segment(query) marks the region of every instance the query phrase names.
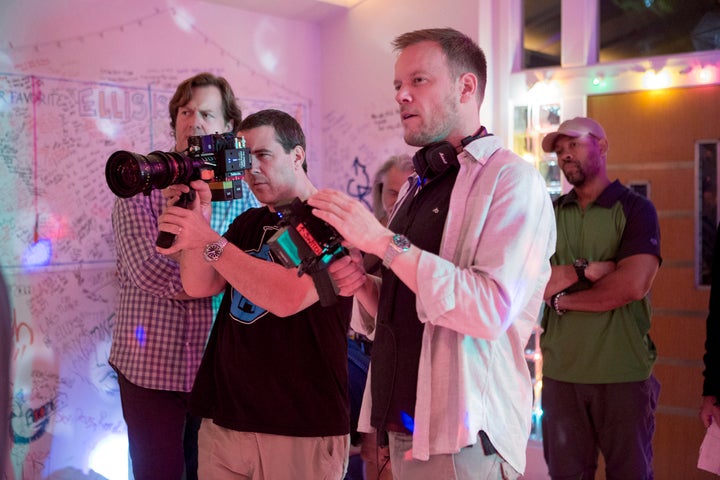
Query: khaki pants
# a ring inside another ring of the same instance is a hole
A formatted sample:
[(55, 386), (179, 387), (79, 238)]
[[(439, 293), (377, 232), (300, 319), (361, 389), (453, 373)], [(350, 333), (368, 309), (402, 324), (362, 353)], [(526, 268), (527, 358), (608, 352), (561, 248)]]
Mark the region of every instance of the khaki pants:
[(457, 454), (441, 454), (431, 455), (427, 461), (416, 460), (412, 458), (412, 436), (401, 433), (389, 432), (390, 454), (394, 479), (399, 480), (515, 480), (521, 475), (516, 471), (500, 456), (496, 453), (486, 455), (480, 442), (472, 446), (464, 448)]
[(198, 476), (200, 480), (246, 479), (251, 480), (295, 480), (299, 479), (342, 480), (347, 469), (349, 448), (349, 435), (322, 437), (296, 437), (247, 432), (239, 432), (215, 425), (211, 419), (203, 419), (199, 435)]

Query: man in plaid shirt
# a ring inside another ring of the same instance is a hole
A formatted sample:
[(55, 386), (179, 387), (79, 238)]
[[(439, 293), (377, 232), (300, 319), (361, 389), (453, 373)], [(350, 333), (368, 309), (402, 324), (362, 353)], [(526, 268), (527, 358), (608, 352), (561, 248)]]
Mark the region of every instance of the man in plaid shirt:
[[(109, 361), (118, 374), (123, 413), (128, 429), (129, 446), (135, 480), (182, 477), (184, 468), (188, 479), (197, 478), (197, 433), (200, 421), (188, 415), (187, 399), (195, 378), (214, 316), (210, 297), (197, 299), (189, 296), (183, 291), (176, 259), (157, 253), (155, 244), (158, 233), (158, 220), (165, 202), (160, 190), (154, 190), (147, 196), (142, 193), (130, 198), (116, 200), (112, 216), (116, 243), (120, 296)], [(236, 133), (242, 118), (233, 92), (226, 79), (207, 73), (202, 73), (181, 82), (169, 104), (171, 126), (175, 135), (175, 151), (182, 152), (187, 148), (187, 137), (232, 131)], [(211, 224), (215, 231), (224, 232), (232, 221), (246, 209), (260, 205), (243, 181), (243, 198), (214, 204)]]

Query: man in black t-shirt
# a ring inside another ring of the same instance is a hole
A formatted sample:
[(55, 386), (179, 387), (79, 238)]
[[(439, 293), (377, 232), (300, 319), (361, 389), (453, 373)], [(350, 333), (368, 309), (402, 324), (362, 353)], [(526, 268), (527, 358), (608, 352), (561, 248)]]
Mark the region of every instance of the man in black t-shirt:
[[(182, 251), (180, 263), (183, 286), (188, 294), (200, 297), (225, 292), (191, 395), (191, 411), (203, 417), (199, 438), (199, 474), (201, 478), (221, 478), (230, 472), (252, 479), (342, 478), (347, 467), (349, 440), (349, 417), (346, 334), (349, 326), (351, 300), (344, 296), (330, 306), (322, 306), (312, 277), (278, 264), (267, 242), (279, 228), (275, 207), (297, 198), (303, 201), (316, 191), (306, 174), (304, 134), (296, 120), (286, 113), (275, 110), (265, 110), (249, 116), (241, 123), (240, 131), (252, 153), (252, 168), (246, 171), (246, 180), (256, 197), (265, 207), (248, 210), (236, 219), (222, 238), (209, 227), (210, 191), (203, 181), (189, 184), (198, 194), (190, 208), (169, 207), (160, 219), (160, 229), (177, 235), (174, 246), (159, 250), (168, 254)], [(174, 186), (165, 191), (170, 203), (190, 187)]]

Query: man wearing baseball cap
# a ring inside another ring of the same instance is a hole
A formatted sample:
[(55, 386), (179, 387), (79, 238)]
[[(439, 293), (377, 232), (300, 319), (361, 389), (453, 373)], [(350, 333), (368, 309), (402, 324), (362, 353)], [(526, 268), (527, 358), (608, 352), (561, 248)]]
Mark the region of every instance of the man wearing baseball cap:
[(556, 140), (561, 136), (566, 136), (572, 138), (577, 138), (586, 135), (591, 135), (597, 139), (606, 139), (606, 135), (604, 130), (600, 124), (590, 118), (584, 117), (576, 117), (572, 119), (564, 122), (559, 127), (558, 131), (547, 134), (543, 139), (542, 145), (544, 152), (553, 152)]
[(608, 177), (606, 167), (609, 144), (603, 127), (591, 118), (577, 117), (561, 123), (557, 131), (544, 136), (542, 147), (545, 152), (554, 153), (567, 181), (573, 186), (571, 191), (557, 199), (554, 206), (558, 233), (556, 252), (551, 259), (552, 275), (545, 291), (546, 307), (542, 318), (543, 389), (542, 393), (544, 454), (552, 479), (594, 478), (599, 450), (603, 453), (608, 478), (653, 479), (652, 440), (655, 425), (654, 414), (660, 387), (652, 372), (657, 353), (649, 334), (651, 310), (648, 295), (661, 261), (657, 214), (652, 202)]

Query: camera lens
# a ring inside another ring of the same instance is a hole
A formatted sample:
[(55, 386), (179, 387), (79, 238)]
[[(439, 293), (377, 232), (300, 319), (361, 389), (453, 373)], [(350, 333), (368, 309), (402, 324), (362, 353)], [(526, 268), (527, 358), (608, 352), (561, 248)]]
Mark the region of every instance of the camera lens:
[(106, 178), (108, 185), (114, 194), (120, 197), (125, 198), (133, 196), (139, 191), (144, 191), (143, 185), (147, 182), (145, 176), (142, 171), (142, 165), (148, 164), (143, 157), (130, 152), (122, 151), (118, 151), (111, 155), (106, 165)]
[(202, 164), (202, 160), (189, 158), (177, 153), (156, 151), (145, 156), (127, 151), (117, 151), (110, 156), (106, 165), (106, 181), (112, 192), (119, 197), (126, 198), (131, 197), (141, 192), (149, 194), (152, 189), (161, 189), (173, 184), (187, 183), (199, 176), (199, 169)]

